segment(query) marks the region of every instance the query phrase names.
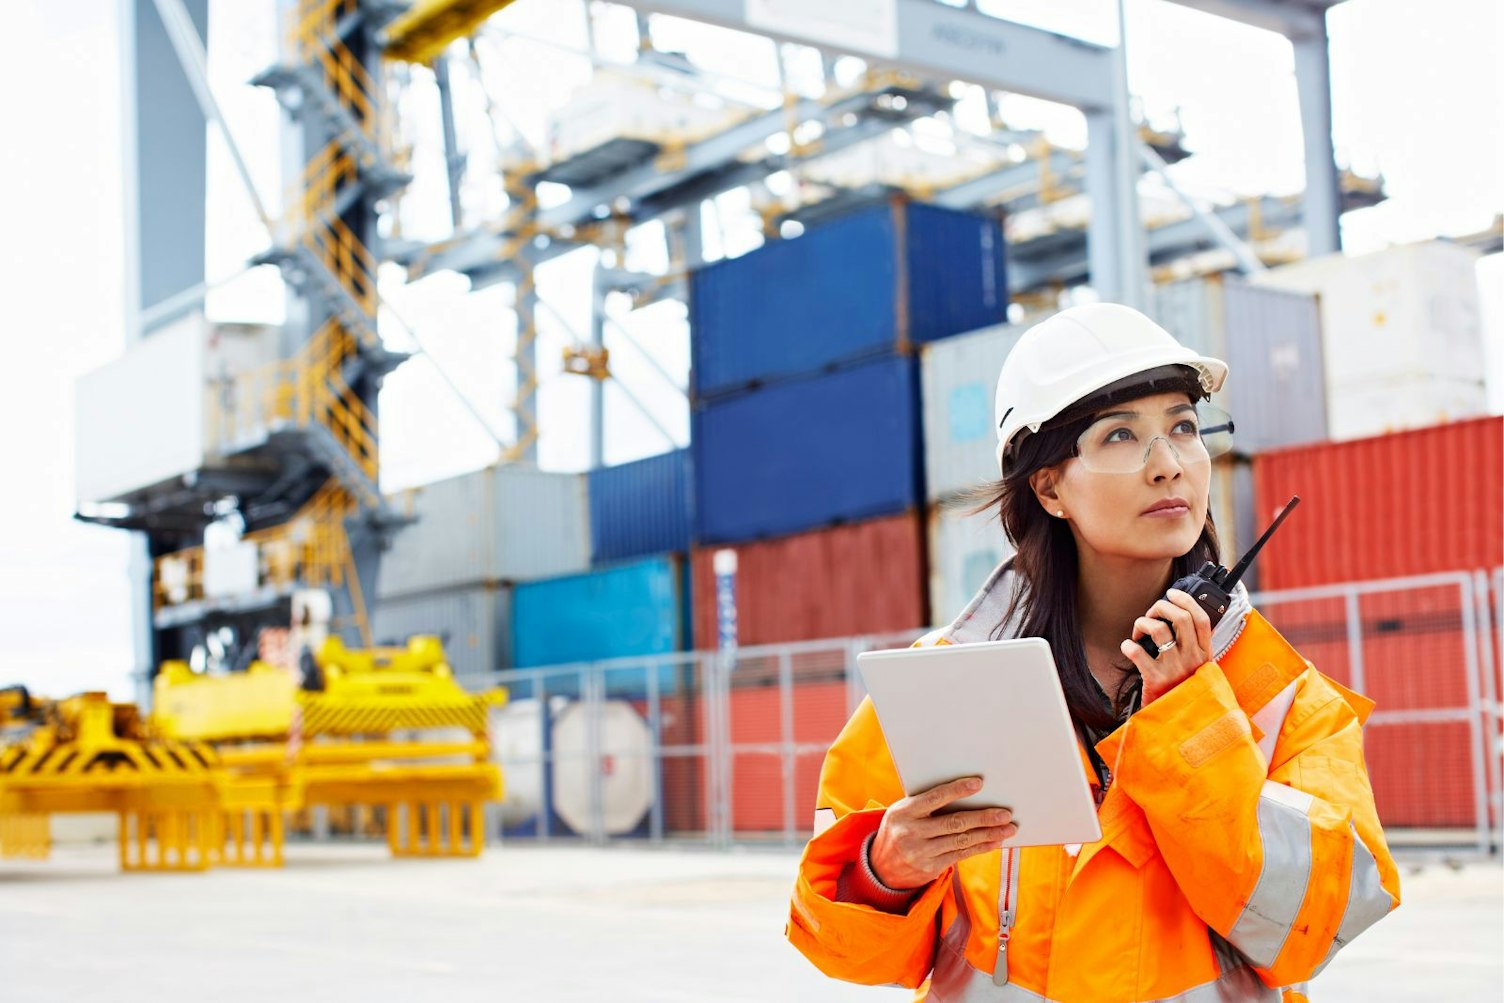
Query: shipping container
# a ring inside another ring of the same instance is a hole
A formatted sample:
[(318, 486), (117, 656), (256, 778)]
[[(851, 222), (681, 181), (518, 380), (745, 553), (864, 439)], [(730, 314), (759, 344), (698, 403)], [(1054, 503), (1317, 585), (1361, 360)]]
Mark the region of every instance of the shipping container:
[(752, 385), (819, 371), (861, 359), (908, 351), (921, 343), (1003, 322), (1008, 304), (1001, 225), (999, 219), (900, 201), (867, 208), (813, 227), (797, 238), (774, 241), (751, 253), (704, 267), (693, 274), (690, 285), (692, 387), (696, 400), (708, 400)]
[(680, 558), (668, 556), (643, 560), (579, 575), (524, 583), (515, 586), (513, 614), (513, 665), (518, 668), (595, 661), (632, 656), (663, 654), (683, 649), (685, 637), (684, 566)]
[(800, 532), (835, 523), (890, 514), (917, 507), (922, 499), (916, 367), (913, 358), (891, 357), (822, 376), (793, 380), (699, 407), (691, 416), (697, 538), (699, 544), (745, 541)]
[(1015, 551), (999, 523), (996, 509), (968, 516), (969, 505), (941, 505), (931, 507), (928, 518), (929, 566), (929, 596), (933, 622), (937, 625), (950, 623), (974, 596), (995, 568)]
[(1262, 528), (1294, 493), (1303, 498), (1299, 508), (1272, 539), (1259, 559), (1262, 588), (1280, 589), (1470, 569), (1488, 569), (1504, 565), (1504, 418), (1490, 417), (1367, 439), (1313, 445), (1268, 453), (1254, 460), (1255, 517)]
[[(927, 621), (923, 516), (912, 513), (731, 547), (737, 553), (736, 598), (739, 644), (744, 646), (813, 639), (916, 630), (915, 637)], [(705, 650), (718, 647), (716, 579), (712, 562), (716, 548), (700, 548), (693, 553), (693, 615), (695, 648)]]
[(1485, 360), (1475, 252), (1445, 241), (1429, 241), (1358, 256), (1330, 255), (1271, 270), (1255, 279), (1262, 285), (1316, 294), (1320, 298), (1328, 397), (1328, 425), (1331, 438), (1345, 439), (1476, 416), (1486, 413)]
[(1003, 325), (937, 341), (921, 348), (922, 413), (927, 497), (932, 503), (1000, 476), (996, 464), (996, 427), (993, 416), (996, 381), (1004, 360), (1028, 327)]
[(386, 597), (449, 589), (486, 582), (509, 582), (585, 571), (590, 565), (590, 533), (586, 480), (583, 475), (545, 472), (526, 466), (510, 465), (491, 467), (396, 494), (388, 500), (397, 512), (416, 517), (416, 522), (399, 530), (390, 549), (382, 556), (378, 580), (378, 595)]
[(131, 344), (120, 357), (80, 378), (75, 396), (75, 490), (79, 503), (115, 501), (202, 471), (226, 468), (225, 450), (259, 444), (269, 433), (268, 416), (256, 410), (267, 394), (243, 391), (237, 380), (251, 380), (279, 358), (280, 330), (269, 326), (211, 324), (200, 314), (191, 314)]
[(442, 640), (449, 663), (457, 676), (475, 676), (508, 668), (510, 657), (511, 597), (509, 587), (483, 585), (401, 598), (379, 599), (372, 610), (372, 635), (378, 645), (405, 646), (409, 637), (421, 634), (436, 635)]
[[(1230, 567), (1237, 562), (1268, 525), (1256, 522), (1252, 463), (1247, 458), (1229, 455), (1213, 459), (1209, 485), (1209, 508), (1217, 531), (1222, 565)], [(1259, 587), (1260, 558), (1256, 560), (1240, 580), (1251, 590)]]
[(640, 556), (687, 551), (692, 536), (689, 450), (677, 450), (629, 463), (599, 468), (588, 473), (593, 560), (598, 566)]
[(1212, 403), (1230, 413), (1235, 421), (1234, 449), (1247, 455), (1275, 448), (1327, 439), (1327, 396), (1322, 349), (1320, 308), (1313, 294), (1253, 285), (1234, 278), (1216, 276), (1166, 284), (1155, 289), (1151, 311), (1159, 322), (1186, 347), (1228, 362), (1230, 376)]

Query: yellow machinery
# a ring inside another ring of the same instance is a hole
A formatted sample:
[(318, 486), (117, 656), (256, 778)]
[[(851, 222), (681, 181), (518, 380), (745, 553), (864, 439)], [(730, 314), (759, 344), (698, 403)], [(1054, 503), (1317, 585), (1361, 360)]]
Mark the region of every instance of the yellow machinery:
[(276, 829), (277, 854), (267, 864), (280, 864), (282, 814), (310, 806), (359, 805), (381, 808), (385, 812), (388, 843), (394, 855), (475, 856), (484, 848), (484, 802), (501, 797), (501, 772), (491, 760), (487, 728), (489, 708), (505, 701), (504, 690), (474, 696), (455, 683), (438, 638), (419, 636), (405, 648), (348, 649), (335, 637), (326, 641), (315, 658), (321, 688), (302, 689), (287, 670), (257, 662), (245, 673), (214, 677), (194, 676), (185, 665), (168, 663), (156, 680), (154, 724), (164, 735), (213, 743), (227, 775), (225, 796), (232, 833), (247, 825)]
[(119, 818), (119, 859), (124, 870), (200, 870), (226, 859), (222, 786), (224, 778), (212, 749), (200, 742), (168, 740), (150, 735), (134, 705), (111, 703), (104, 693), (85, 693), (59, 702), (25, 700), (6, 706), (6, 719), (15, 721), (26, 715), (36, 725), (26, 738), (0, 748), (0, 856), (45, 858), (50, 850), (49, 816), (58, 812), (115, 812)]

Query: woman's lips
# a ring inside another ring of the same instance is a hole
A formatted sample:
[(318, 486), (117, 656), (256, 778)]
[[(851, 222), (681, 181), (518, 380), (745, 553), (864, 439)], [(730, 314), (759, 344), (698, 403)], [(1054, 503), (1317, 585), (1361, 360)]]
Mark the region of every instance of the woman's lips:
[(1188, 506), (1182, 505), (1165, 507), (1142, 513), (1143, 518), (1172, 519), (1187, 516), (1190, 511)]

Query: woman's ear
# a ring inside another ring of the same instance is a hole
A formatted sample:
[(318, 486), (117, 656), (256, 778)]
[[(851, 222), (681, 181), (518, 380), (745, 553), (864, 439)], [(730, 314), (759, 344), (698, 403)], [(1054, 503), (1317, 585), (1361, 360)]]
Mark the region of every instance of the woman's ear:
[(1056, 467), (1042, 467), (1029, 476), (1029, 483), (1039, 504), (1052, 516), (1062, 512), (1063, 504), (1058, 494), (1058, 472)]

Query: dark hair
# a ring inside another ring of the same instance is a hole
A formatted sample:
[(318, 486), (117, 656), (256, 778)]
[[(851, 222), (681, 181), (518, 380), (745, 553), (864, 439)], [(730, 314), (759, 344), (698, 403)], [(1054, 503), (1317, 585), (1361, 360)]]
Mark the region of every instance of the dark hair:
[[(1072, 405), (1019, 443), (1016, 458), (1002, 479), (980, 487), (968, 497), (980, 503), (969, 509), (970, 515), (996, 509), (1004, 532), (1017, 550), (1011, 565), (1028, 586), (1016, 592), (1004, 619), (991, 634), (1000, 639), (1004, 625), (1019, 616), (1020, 636), (1041, 637), (1050, 642), (1072, 721), (1089, 748), (1096, 738), (1118, 727), (1122, 714), (1138, 696), (1142, 680), (1136, 672), (1128, 674), (1108, 705), (1088, 666), (1079, 624), (1076, 593), (1079, 562), (1074, 538), (1066, 522), (1051, 517), (1038, 502), (1029, 480), (1034, 472), (1072, 457), (1077, 440), (1101, 410), (1110, 405), (1170, 389), (1184, 389), (1195, 401), (1203, 395), (1194, 380), (1167, 388), (1158, 381), (1113, 386), (1109, 392)], [(1209, 506), (1202, 532), (1190, 551), (1172, 561), (1171, 581), (1197, 570), (1206, 560), (1218, 560), (1219, 545)]]

